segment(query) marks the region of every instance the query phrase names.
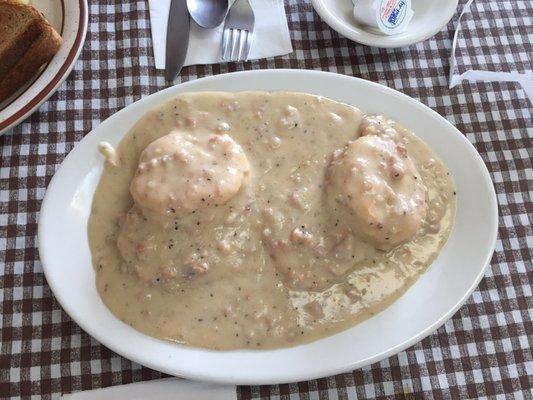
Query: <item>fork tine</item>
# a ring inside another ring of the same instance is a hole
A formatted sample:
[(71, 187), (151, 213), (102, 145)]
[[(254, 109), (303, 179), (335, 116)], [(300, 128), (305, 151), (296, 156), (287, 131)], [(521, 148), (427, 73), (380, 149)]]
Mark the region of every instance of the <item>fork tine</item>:
[(252, 40), (253, 35), (251, 32), (247, 31), (246, 39), (246, 43), (244, 51), (244, 60), (247, 61), (249, 56)]
[(243, 50), (246, 43), (248, 32), (245, 30), (239, 30), (240, 36), (239, 34), (238, 49), (238, 54), (237, 61), (241, 61), (243, 60), (242, 55), (243, 57)]
[(230, 29), (229, 28), (225, 28), (223, 31), (223, 36), (221, 50), (221, 57), (224, 61), (226, 58), (226, 54), (228, 46), (230, 33)]
[(236, 50), (235, 48), (237, 44), (237, 41), (238, 29), (232, 29), (231, 32), (231, 41), (230, 58), (229, 56), (230, 61), (236, 61), (235, 54), (236, 56)]

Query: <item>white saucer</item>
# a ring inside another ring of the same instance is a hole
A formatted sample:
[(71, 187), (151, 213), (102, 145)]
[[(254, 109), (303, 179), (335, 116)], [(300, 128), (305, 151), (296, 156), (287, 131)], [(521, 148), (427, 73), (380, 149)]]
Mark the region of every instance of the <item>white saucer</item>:
[(375, 47), (390, 48), (396, 48), (410, 45), (427, 39), (433, 36), (438, 32), (448, 23), (455, 13), (459, 0), (416, 0), (412, 2), (414, 16), (406, 31), (398, 35), (390, 36), (377, 34), (358, 24), (353, 17), (353, 4), (351, 0), (311, 0), (316, 11), (329, 26), (340, 34), (356, 42)]

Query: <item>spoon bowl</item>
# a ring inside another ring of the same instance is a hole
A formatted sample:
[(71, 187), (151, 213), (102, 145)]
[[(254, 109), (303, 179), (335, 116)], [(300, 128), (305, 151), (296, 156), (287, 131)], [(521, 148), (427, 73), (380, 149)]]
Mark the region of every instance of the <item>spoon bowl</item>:
[(199, 25), (204, 28), (209, 29), (215, 28), (221, 24), (226, 16), (228, 8), (228, 0), (187, 0), (187, 6), (192, 19)]

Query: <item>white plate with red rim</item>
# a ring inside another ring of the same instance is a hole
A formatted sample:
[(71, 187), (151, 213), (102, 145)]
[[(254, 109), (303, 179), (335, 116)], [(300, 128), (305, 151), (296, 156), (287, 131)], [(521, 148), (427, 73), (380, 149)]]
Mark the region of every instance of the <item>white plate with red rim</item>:
[[(50, 183), (42, 205), (38, 231), (40, 256), (48, 283), (65, 311), (86, 331), (106, 346), (125, 357), (151, 368), (173, 375), (199, 380), (238, 384), (269, 384), (312, 379), (351, 370), (379, 361), (416, 343), (434, 331), (455, 313), (477, 286), (492, 255), (497, 234), (497, 202), (490, 176), (481, 158), (469, 141), (448, 121), (421, 103), (397, 91), (372, 82), (337, 74), (303, 70), (256, 70), (214, 76), (177, 85), (144, 98), (116, 113), (87, 135), (68, 155)], [(97, 293), (87, 236), (87, 224), (94, 192), (103, 167), (103, 159), (97, 151), (98, 142), (105, 140), (116, 146), (142, 114), (180, 93), (195, 91), (240, 91), (245, 90), (283, 90), (313, 93), (356, 106), (366, 113), (382, 113), (398, 121), (424, 139), (450, 168), (457, 185), (457, 216), (450, 239), (437, 259), (411, 288), (387, 309), (369, 319), (342, 332), (308, 344), (274, 350), (215, 351), (184, 346), (150, 337), (135, 330), (115, 317), (105, 306)]]
[(39, 10), (62, 37), (63, 43), (50, 62), (41, 68), (38, 73), (11, 96), (7, 99), (0, 103), (0, 134), (15, 126), (31, 114), (56, 91), (59, 85), (65, 80), (72, 69), (82, 49), (87, 29), (88, 13), (87, 0), (29, 0), (30, 4)]
[(451, 20), (457, 9), (458, 0), (412, 0), (412, 7), (414, 14), (413, 18), (404, 32), (389, 36), (376, 33), (357, 23), (353, 15), (354, 6), (352, 0), (312, 0), (313, 7), (323, 20), (333, 29), (343, 36), (356, 42), (374, 47), (387, 48), (397, 48), (411, 45), (425, 40), (435, 35)]

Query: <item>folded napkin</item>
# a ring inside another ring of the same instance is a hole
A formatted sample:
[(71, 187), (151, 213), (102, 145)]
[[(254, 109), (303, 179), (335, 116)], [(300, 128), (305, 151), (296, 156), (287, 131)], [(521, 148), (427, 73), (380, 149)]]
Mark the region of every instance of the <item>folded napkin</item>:
[[(249, 59), (256, 59), (265, 58), (288, 54), (293, 51), (284, 7), (283, 0), (249, 0), (254, 11), (255, 19), (254, 35), (250, 51)], [(184, 66), (200, 64), (211, 64), (223, 62), (220, 55), (220, 47), (223, 28), (223, 24), (217, 28), (209, 30), (200, 27), (191, 18), (191, 25), (188, 50)], [(165, 69), (166, 36), (168, 16), (171, 0), (149, 0), (149, 8), (155, 63), (157, 69)]]
[(85, 391), (64, 395), (60, 398), (68, 400), (135, 400), (237, 400), (236, 386), (228, 386), (199, 382), (195, 382), (183, 379), (175, 378), (164, 379), (148, 381), (124, 385), (113, 386), (108, 388)]

